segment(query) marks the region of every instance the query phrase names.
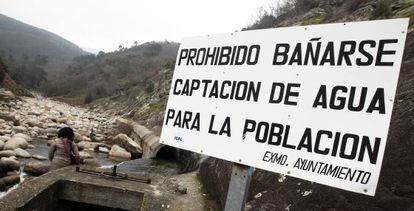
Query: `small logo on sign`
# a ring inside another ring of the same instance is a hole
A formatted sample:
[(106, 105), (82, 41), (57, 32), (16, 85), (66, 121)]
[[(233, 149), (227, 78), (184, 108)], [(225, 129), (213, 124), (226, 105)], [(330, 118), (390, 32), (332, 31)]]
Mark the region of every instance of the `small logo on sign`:
[(176, 136), (174, 138), (175, 141), (179, 142), (183, 141), (182, 137)]

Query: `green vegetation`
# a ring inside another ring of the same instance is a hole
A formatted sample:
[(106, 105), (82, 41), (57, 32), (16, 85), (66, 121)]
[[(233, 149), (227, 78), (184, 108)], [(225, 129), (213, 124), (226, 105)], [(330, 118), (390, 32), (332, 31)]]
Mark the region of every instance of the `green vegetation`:
[(385, 19), (391, 17), (392, 13), (391, 4), (389, 0), (379, 0), (377, 3), (375, 10), (372, 13), (370, 18), (371, 20), (380, 19)]
[(308, 25), (319, 24), (323, 22), (325, 20), (326, 14), (320, 14), (319, 16), (308, 19), (303, 21), (302, 24), (303, 25)]
[(162, 101), (157, 101), (159, 102), (149, 104), (150, 112), (157, 112), (165, 110), (166, 104), (166, 102)]
[(90, 103), (101, 98), (128, 94), (133, 88), (135, 91), (131, 97), (135, 98), (137, 94), (136, 90), (144, 91), (147, 95), (153, 93), (157, 86), (158, 82), (166, 80), (164, 72), (165, 68), (173, 66), (178, 48), (178, 43), (166, 42), (150, 42), (128, 48), (123, 47), (119, 50), (114, 52), (108, 53), (101, 52), (96, 55), (84, 55), (75, 57), (70, 65), (69, 65), (58, 75), (49, 77), (49, 81), (42, 87), (48, 97), (60, 97), (64, 96), (70, 102), (72, 98), (78, 100), (78, 96), (84, 95), (83, 103)]
[(16, 68), (10, 71), (10, 75), (13, 79), (13, 80), (27, 88), (36, 90), (40, 89), (43, 84), (47, 81), (47, 74), (43, 68), (39, 66), (35, 65), (20, 65)]
[[(318, 6), (320, 0), (284, 0), (276, 2), (278, 3), (270, 6), (266, 9), (263, 7), (258, 10), (256, 20), (252, 25), (248, 27), (242, 30), (262, 29), (275, 27), (279, 23), (285, 20), (290, 17), (299, 15), (304, 13)], [(320, 18), (312, 21), (318, 22), (318, 23), (324, 20)], [(313, 24), (310, 21), (309, 24)]]

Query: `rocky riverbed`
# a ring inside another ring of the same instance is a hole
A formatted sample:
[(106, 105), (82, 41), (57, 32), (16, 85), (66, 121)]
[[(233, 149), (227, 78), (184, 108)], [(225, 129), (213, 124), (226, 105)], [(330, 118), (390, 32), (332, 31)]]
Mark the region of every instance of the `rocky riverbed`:
[[(207, 199), (203, 193), (202, 186), (197, 177), (193, 162), (179, 162), (176, 157), (171, 160), (167, 157), (156, 159), (141, 159), (145, 150), (152, 149), (154, 141), (160, 141), (151, 131), (128, 120), (123, 119), (105, 112), (72, 106), (55, 100), (45, 98), (39, 95), (33, 98), (27, 97), (18, 97), (7, 91), (0, 89), (0, 202), (8, 197), (12, 191), (21, 193), (22, 182), (27, 182), (49, 171), (50, 163), (48, 157), (49, 146), (56, 138), (59, 128), (68, 126), (73, 128), (75, 132), (75, 141), (79, 149), (83, 162), (84, 168), (92, 168), (98, 171), (111, 171), (112, 165), (117, 165), (119, 172), (138, 175), (152, 180), (151, 186), (155, 188), (159, 196), (168, 195), (169, 200), (159, 204), (155, 202), (154, 206), (160, 210), (168, 209), (173, 210), (211, 210), (216, 205)], [(181, 157), (188, 157), (185, 153), (181, 153)], [(158, 150), (164, 146), (157, 146)], [(148, 141), (147, 145), (142, 143)], [(135, 137), (142, 134), (142, 137)], [(169, 147), (164, 149), (174, 149)]]
[(68, 126), (73, 128), (75, 132), (75, 140), (80, 150), (81, 157), (85, 164), (97, 166), (110, 166), (132, 158), (138, 158), (142, 152), (140, 147), (127, 136), (123, 134), (116, 135), (116, 127), (115, 122), (116, 116), (109, 116), (104, 113), (96, 113), (85, 108), (76, 107), (60, 102), (45, 98), (39, 95), (34, 98), (22, 97), (16, 97), (10, 92), (0, 89), (0, 191), (5, 191), (14, 185), (22, 181), (27, 175), (38, 176), (48, 172), (50, 163), (48, 160), (48, 147), (56, 138), (59, 128)]
[[(70, 126), (75, 130), (76, 141), (81, 149), (90, 149), (92, 146), (106, 154), (110, 152), (111, 146), (103, 143), (107, 138), (111, 136), (114, 131), (115, 117), (110, 117), (102, 113), (94, 113), (84, 108), (74, 107), (64, 103), (45, 98), (39, 95), (34, 98), (22, 97), (16, 97), (10, 91), (0, 90), (0, 178), (0, 191), (4, 191), (23, 180), (22, 175), (23, 171), (30, 175), (38, 176), (49, 171), (48, 150), (48, 146), (56, 138), (59, 128)], [(87, 162), (93, 158), (90, 152), (85, 150), (80, 153), (83, 159)], [(97, 166), (101, 163), (92, 160), (90, 163), (96, 163)], [(103, 160), (104, 165), (113, 164)]]

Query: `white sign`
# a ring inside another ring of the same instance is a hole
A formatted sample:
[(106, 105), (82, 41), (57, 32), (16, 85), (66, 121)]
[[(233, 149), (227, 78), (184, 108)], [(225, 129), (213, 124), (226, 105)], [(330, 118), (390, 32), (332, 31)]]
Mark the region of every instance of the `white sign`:
[(269, 29), (188, 38), (184, 39), (179, 49), (161, 136), (162, 143), (226, 160), (267, 170), (363, 194), (374, 195), (379, 177), (394, 101), (408, 23), (408, 18), (388, 20), (344, 23)]

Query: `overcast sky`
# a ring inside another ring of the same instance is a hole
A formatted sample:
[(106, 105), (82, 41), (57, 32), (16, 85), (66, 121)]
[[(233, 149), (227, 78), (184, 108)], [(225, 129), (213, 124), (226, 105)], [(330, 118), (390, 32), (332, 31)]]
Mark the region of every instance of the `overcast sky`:
[(269, 5), (277, 0), (155, 0), (38, 0), (0, 0), (0, 13), (37, 27), (53, 32), (73, 42), (79, 46), (101, 50), (108, 52), (116, 49), (120, 44), (127, 47), (131, 46), (135, 40), (141, 43), (149, 41), (161, 41), (166, 40), (179, 42), (183, 37), (210, 34), (234, 32), (252, 23), (259, 7)]

